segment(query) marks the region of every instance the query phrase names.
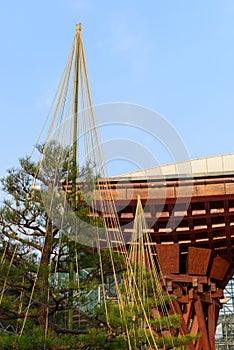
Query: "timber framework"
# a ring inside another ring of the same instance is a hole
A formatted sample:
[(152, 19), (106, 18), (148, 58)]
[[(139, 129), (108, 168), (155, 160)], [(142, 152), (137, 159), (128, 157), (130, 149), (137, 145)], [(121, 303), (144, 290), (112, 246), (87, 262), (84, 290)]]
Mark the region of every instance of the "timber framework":
[[(140, 196), (152, 241), (156, 248), (156, 252), (163, 276), (163, 282), (168, 291), (178, 298), (173, 302), (176, 312), (182, 316), (182, 329), (185, 334), (190, 332), (195, 334), (198, 332), (202, 335), (196, 343), (190, 345), (190, 349), (215, 350), (215, 332), (218, 320), (219, 312), (225, 302), (224, 289), (234, 272), (234, 155), (224, 155), (215, 157), (204, 158), (191, 161), (192, 176), (184, 174), (176, 174), (177, 163), (169, 165), (126, 174), (114, 179), (110, 179), (109, 188), (114, 199), (126, 245), (131, 244), (134, 217), (137, 203), (137, 197)], [(105, 198), (105, 190), (100, 189), (100, 198)], [(107, 216), (113, 214), (103, 213)], [(94, 215), (99, 215), (98, 211)]]

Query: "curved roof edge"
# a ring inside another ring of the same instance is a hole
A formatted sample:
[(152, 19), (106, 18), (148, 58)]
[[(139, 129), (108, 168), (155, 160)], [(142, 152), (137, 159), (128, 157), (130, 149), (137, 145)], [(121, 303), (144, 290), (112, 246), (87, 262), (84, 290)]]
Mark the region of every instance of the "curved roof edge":
[(218, 176), (223, 175), (234, 176), (234, 153), (232, 154), (227, 154), (194, 159), (175, 163), (168, 164), (164, 165), (128, 173), (113, 177), (110, 179), (115, 181), (126, 180), (132, 181), (137, 180), (157, 179), (168, 178), (190, 178), (197, 177)]

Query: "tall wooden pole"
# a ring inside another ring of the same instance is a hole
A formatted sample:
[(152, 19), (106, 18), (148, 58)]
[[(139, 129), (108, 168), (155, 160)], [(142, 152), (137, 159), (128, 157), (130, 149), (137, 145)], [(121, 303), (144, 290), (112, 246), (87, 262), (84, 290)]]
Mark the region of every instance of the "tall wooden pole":
[(76, 191), (77, 168), (77, 139), (78, 117), (78, 105), (79, 83), (79, 70), (80, 54), (81, 26), (80, 24), (77, 24), (76, 29), (76, 48), (74, 74), (74, 90), (73, 111), (73, 145), (72, 154), (73, 170), (74, 174), (73, 179), (73, 191)]
[[(77, 137), (78, 131), (77, 133), (78, 127), (78, 111), (79, 79), (80, 45), (81, 36), (80, 35), (81, 29), (81, 25), (77, 23), (76, 28), (76, 50), (74, 66), (74, 86), (73, 109), (73, 133), (72, 156), (72, 192), (73, 198), (72, 203), (74, 210), (76, 207), (76, 184), (78, 168), (77, 159)], [(72, 242), (70, 242), (69, 247), (69, 254), (70, 258), (69, 267), (69, 286), (71, 290), (69, 291), (68, 306), (68, 329), (73, 329), (73, 298), (74, 278), (74, 267), (73, 256), (74, 252), (72, 248)]]

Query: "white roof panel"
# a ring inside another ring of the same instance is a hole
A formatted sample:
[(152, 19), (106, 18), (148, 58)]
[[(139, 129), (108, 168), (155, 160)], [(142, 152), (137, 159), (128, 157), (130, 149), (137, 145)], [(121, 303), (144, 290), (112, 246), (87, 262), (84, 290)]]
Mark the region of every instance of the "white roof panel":
[(120, 175), (114, 178), (120, 180), (120, 179), (133, 180), (153, 178), (176, 177), (190, 177), (209, 176), (222, 175), (226, 174), (229, 175), (234, 174), (234, 154), (224, 154), (226, 155), (221, 155), (202, 158), (181, 162), (163, 165), (152, 168), (141, 170)]

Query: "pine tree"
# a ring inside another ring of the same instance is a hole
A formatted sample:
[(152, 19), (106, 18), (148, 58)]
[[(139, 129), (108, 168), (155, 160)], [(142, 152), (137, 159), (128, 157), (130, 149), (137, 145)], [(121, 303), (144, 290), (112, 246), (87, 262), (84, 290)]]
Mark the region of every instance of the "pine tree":
[[(63, 291), (59, 289), (57, 278), (52, 278), (51, 274), (55, 269), (55, 264), (58, 273), (68, 274), (70, 256), (67, 250), (69, 239), (52, 221), (45, 207), (53, 195), (49, 190), (43, 195), (35, 184), (53, 188), (57, 179), (65, 181), (70, 176), (68, 168), (69, 158), (69, 152), (59, 146), (55, 142), (51, 142), (46, 149), (47, 154), (40, 163), (40, 173), (38, 169), (38, 165), (26, 158), (20, 160), (20, 168), (9, 170), (7, 176), (2, 179), (2, 188), (5, 193), (6, 197), (0, 210), (1, 239), (0, 244), (0, 278), (1, 292), (0, 319), (7, 328), (8, 322), (12, 327), (16, 327), (17, 320), (21, 320), (21, 325), (28, 312), (28, 319), (34, 320), (34, 324), (45, 327), (48, 316), (52, 317), (66, 303), (68, 290), (73, 290), (76, 286), (63, 285)], [(84, 257), (93, 255), (93, 251), (89, 248), (73, 243), (73, 248), (84, 253)], [(87, 218), (88, 206), (82, 202), (76, 212), (82, 219)], [(85, 176), (91, 171), (88, 167), (81, 169), (80, 176)], [(41, 155), (45, 150), (45, 146), (37, 146)], [(56, 210), (61, 203), (59, 202), (54, 204)], [(28, 309), (29, 298), (32, 298), (30, 308)], [(62, 152), (62, 161), (57, 164)], [(85, 264), (80, 263), (80, 269)], [(50, 305), (47, 304), (50, 298)]]
[[(7, 196), (0, 211), (1, 238), (0, 244), (0, 321), (3, 327), (11, 332), (0, 332), (0, 349), (24, 350), (29, 349), (139, 349), (152, 348), (164, 349), (181, 348), (195, 338), (189, 335), (177, 339), (176, 332), (180, 325), (180, 316), (165, 314), (157, 300), (152, 297), (152, 276), (141, 262), (132, 261), (131, 265), (126, 265), (125, 257), (117, 252), (106, 249), (100, 251), (71, 240), (57, 224), (57, 217), (48, 215), (48, 205), (52, 197), (55, 214), (61, 205), (60, 199), (54, 196), (53, 187), (71, 182), (72, 176), (69, 169), (70, 155), (66, 149), (62, 149), (62, 159), (59, 163), (59, 170), (57, 161), (61, 156), (61, 148), (55, 143), (51, 143), (47, 149), (48, 155), (40, 165), (40, 172), (38, 172), (38, 166), (27, 158), (21, 159), (19, 168), (9, 170), (7, 176), (2, 181), (2, 187)], [(90, 209), (82, 194), (78, 194), (78, 200), (73, 211), (80, 218), (78, 232), (83, 232), (86, 226), (82, 226), (85, 221), (94, 224), (87, 216)], [(86, 180), (87, 194), (92, 188), (94, 179), (90, 163), (79, 172)], [(114, 274), (116, 274), (121, 290), (122, 308), (119, 307)], [(157, 298), (166, 305), (170, 303), (167, 295), (158, 289)], [(68, 327), (67, 310), (71, 306), (74, 320), (72, 329)], [(42, 195), (35, 184), (35, 182), (47, 187), (48, 191)], [(67, 201), (73, 203), (74, 193), (68, 193)], [(72, 265), (74, 277), (73, 282), (69, 278), (69, 270)], [(45, 153), (45, 147), (38, 146), (39, 153)], [(145, 321), (144, 310), (147, 310), (147, 325)], [(69, 254), (68, 247), (74, 251), (73, 255)], [(139, 288), (138, 296), (132, 292)], [(126, 294), (126, 282), (130, 292)], [(98, 226), (104, 223), (99, 219)], [(68, 302), (72, 295), (72, 304)], [(146, 290), (148, 297), (144, 298)]]

